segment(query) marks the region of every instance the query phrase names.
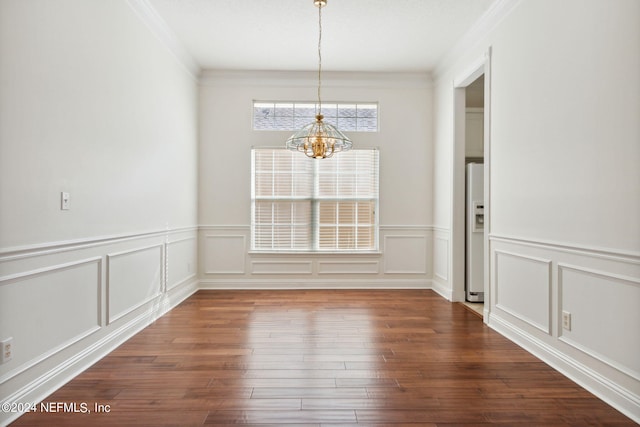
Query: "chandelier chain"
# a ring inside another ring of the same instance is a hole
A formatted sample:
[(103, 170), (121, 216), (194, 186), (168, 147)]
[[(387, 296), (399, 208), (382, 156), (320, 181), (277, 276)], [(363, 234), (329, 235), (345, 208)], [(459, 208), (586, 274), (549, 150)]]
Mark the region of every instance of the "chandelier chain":
[(322, 5), (318, 6), (319, 16), (319, 21), (318, 25), (319, 29), (318, 46), (318, 114), (322, 114), (321, 89), (321, 81), (322, 59), (321, 47), (322, 41)]
[(351, 150), (352, 144), (351, 140), (333, 125), (323, 121), (322, 108), (322, 99), (321, 95), (322, 85), (322, 7), (327, 4), (327, 0), (313, 0), (313, 4), (318, 8), (318, 29), (319, 29), (317, 50), (318, 52), (318, 84), (317, 91), (318, 101), (315, 107), (316, 113), (315, 121), (306, 125), (299, 131), (295, 133), (287, 140), (286, 145), (288, 149), (302, 152), (308, 157), (318, 159), (322, 159), (331, 157), (338, 152)]

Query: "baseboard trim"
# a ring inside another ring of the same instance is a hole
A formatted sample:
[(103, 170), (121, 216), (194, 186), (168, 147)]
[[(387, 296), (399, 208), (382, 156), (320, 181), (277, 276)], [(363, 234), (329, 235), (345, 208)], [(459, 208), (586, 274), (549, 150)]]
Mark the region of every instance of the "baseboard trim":
[(488, 318), (488, 324), (491, 328), (531, 353), (558, 371), (636, 422), (640, 424), (640, 397), (630, 390), (625, 389), (588, 367), (528, 333), (514, 326), (494, 313), (486, 313)]
[(354, 279), (350, 280), (340, 279), (333, 280), (285, 279), (204, 279), (200, 281), (200, 289), (219, 290), (230, 290), (234, 289), (243, 290), (287, 290), (310, 289), (433, 289), (432, 284), (430, 280), (415, 279), (387, 279), (383, 280), (375, 279)]
[[(232, 289), (247, 290), (312, 289), (431, 289), (447, 300), (452, 301), (452, 290), (436, 281), (415, 279), (379, 280), (333, 280), (312, 281), (297, 279), (280, 280), (212, 279), (198, 281), (195, 276), (190, 280), (169, 290), (148, 306), (144, 312), (85, 349), (72, 358), (55, 367), (1, 401), (0, 404), (15, 402), (37, 402), (41, 401), (163, 315), (178, 305), (199, 290), (227, 290)], [(640, 397), (631, 391), (623, 388), (593, 370), (528, 333), (514, 326), (494, 313), (485, 310), (484, 315), (485, 321), (491, 328), (539, 358), (552, 367), (638, 423), (640, 423)], [(18, 418), (22, 413), (4, 413), (0, 418), (0, 425), (6, 425)]]
[(451, 302), (453, 301), (453, 293), (452, 289), (434, 279), (431, 283), (431, 288), (437, 293), (444, 298)]
[[(68, 360), (56, 366), (18, 390), (0, 401), (0, 405), (19, 402), (23, 403), (32, 402), (40, 402), (122, 344), (193, 294), (198, 291), (198, 280), (193, 280), (160, 296), (150, 303), (144, 312), (119, 327), (98, 341), (84, 349)], [(7, 425), (23, 414), (22, 412), (0, 414), (0, 425)]]

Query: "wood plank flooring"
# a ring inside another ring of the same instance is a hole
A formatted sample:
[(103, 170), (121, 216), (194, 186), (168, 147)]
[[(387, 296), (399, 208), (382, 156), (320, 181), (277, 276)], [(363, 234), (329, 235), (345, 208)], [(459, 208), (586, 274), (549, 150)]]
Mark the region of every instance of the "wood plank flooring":
[[(458, 304), (451, 304), (430, 290), (312, 290), (306, 291), (200, 291), (46, 399), (50, 402), (85, 403), (91, 412), (26, 413), (13, 426), (188, 426), (245, 424), (262, 425), (347, 426), (351, 425), (408, 426), (519, 425), (540, 426), (631, 425), (635, 423), (503, 337), (486, 327), (476, 315)], [(110, 412), (95, 412), (96, 403)]]

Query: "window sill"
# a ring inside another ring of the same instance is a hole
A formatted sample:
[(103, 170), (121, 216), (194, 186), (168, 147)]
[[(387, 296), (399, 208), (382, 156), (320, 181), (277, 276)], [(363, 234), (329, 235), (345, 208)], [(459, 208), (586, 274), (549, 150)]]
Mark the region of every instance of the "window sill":
[(250, 250), (248, 255), (263, 255), (272, 256), (276, 255), (297, 256), (340, 256), (344, 255), (355, 256), (379, 256), (383, 255), (381, 251), (276, 251), (254, 250)]

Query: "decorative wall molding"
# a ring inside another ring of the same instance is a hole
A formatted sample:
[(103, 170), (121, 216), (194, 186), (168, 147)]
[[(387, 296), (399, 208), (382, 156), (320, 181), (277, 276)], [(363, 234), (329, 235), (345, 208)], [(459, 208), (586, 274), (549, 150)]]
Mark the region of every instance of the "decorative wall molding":
[(199, 66), (188, 51), (184, 47), (164, 20), (147, 0), (127, 0), (128, 3), (138, 16), (159, 40), (172, 54), (177, 60), (189, 73), (194, 78), (198, 77), (201, 70)]
[(442, 284), (435, 280), (433, 280), (432, 283), (431, 288), (437, 293), (441, 296), (449, 301), (453, 301), (453, 292), (451, 288)]
[(243, 231), (250, 232), (251, 226), (249, 225), (222, 225), (210, 224), (208, 225), (200, 225), (198, 228), (199, 231), (213, 231), (211, 232), (220, 231), (228, 231), (232, 230), (238, 232)]
[(194, 273), (190, 275), (177, 282), (170, 286), (167, 286), (166, 291), (167, 292), (171, 291), (174, 289), (179, 288), (184, 285), (191, 282), (197, 281), (197, 275), (198, 274)]
[[(165, 281), (164, 290), (166, 291), (174, 288), (196, 277), (198, 240), (196, 234), (170, 241), (165, 244)], [(179, 248), (186, 245), (187, 249), (180, 251)], [(177, 256), (171, 253), (177, 252)], [(182, 264), (179, 266), (175, 264), (180, 263)]]
[(64, 252), (81, 250), (118, 243), (122, 243), (142, 239), (163, 236), (170, 236), (179, 233), (197, 231), (198, 227), (184, 227), (135, 233), (118, 234), (106, 236), (100, 236), (39, 244), (0, 249), (0, 263), (41, 256), (54, 254), (58, 254)]
[(613, 381), (592, 368), (561, 351), (552, 345), (517, 327), (494, 311), (489, 314), (488, 323), (490, 327), (533, 354), (578, 384), (594, 394), (632, 419), (640, 423), (640, 395), (620, 386)]
[[(499, 301), (492, 300), (489, 312), (485, 310), (485, 318), (490, 326), (531, 352), (631, 418), (640, 422), (640, 396), (637, 392), (640, 379), (640, 364), (635, 356), (640, 345), (636, 329), (625, 327), (629, 322), (637, 324), (640, 318), (636, 302), (640, 296), (640, 258), (633, 252), (505, 236), (490, 235), (490, 247), (494, 266), (491, 279), (492, 293)], [(512, 310), (499, 300), (507, 277), (500, 269), (500, 262), (508, 258), (500, 252), (523, 257), (523, 262), (516, 261), (510, 281), (521, 298), (532, 306)], [(539, 303), (532, 303), (526, 292), (536, 283), (547, 282), (549, 275), (550, 303), (545, 303), (543, 297), (538, 297)], [(571, 330), (562, 329), (562, 311), (570, 312), (571, 318)], [(549, 317), (550, 333), (540, 320)], [(528, 261), (533, 266), (534, 274), (525, 267)], [(527, 312), (532, 310), (537, 317), (533, 320)], [(548, 306), (549, 316), (541, 314)], [(545, 307), (536, 312), (533, 306)], [(496, 263), (495, 257), (503, 259)]]
[(573, 271), (583, 273), (587, 275), (608, 279), (619, 282), (623, 282), (631, 285), (635, 287), (640, 287), (640, 279), (634, 277), (613, 273), (591, 268), (579, 266), (574, 265), (560, 262), (558, 263), (559, 275), (564, 271)]
[(213, 278), (200, 279), (200, 289), (233, 290), (279, 290), (302, 289), (432, 289), (432, 284), (430, 280), (414, 279), (389, 279), (371, 278), (369, 279), (357, 278), (347, 280), (341, 279), (334, 279), (324, 278), (320, 279), (294, 278), (240, 278), (236, 279), (226, 278), (217, 279)]
[(438, 233), (434, 236), (434, 248), (433, 253), (434, 259), (433, 263), (434, 267), (434, 276), (445, 282), (448, 282), (449, 260), (449, 235), (443, 236)]
[(203, 261), (205, 274), (245, 274), (246, 269), (245, 266), (246, 262), (245, 259), (247, 251), (246, 239), (246, 235), (242, 234), (205, 234), (202, 247), (205, 251), (199, 258)]
[(251, 273), (256, 274), (296, 275), (298, 274), (309, 275), (313, 273), (313, 265), (312, 261), (297, 261), (263, 260), (265, 261), (251, 260)]
[(342, 275), (347, 286), (361, 279), (379, 279), (391, 274), (397, 277), (411, 275), (413, 279), (431, 280), (431, 271), (430, 254), (432, 247), (433, 227), (425, 225), (381, 225), (379, 229), (381, 251), (340, 253), (336, 252), (279, 252), (251, 251), (247, 245), (251, 232), (251, 225), (234, 225), (230, 226), (207, 225), (200, 227), (200, 253), (202, 280), (239, 280), (243, 283), (252, 279), (262, 279), (267, 276), (286, 278), (293, 275), (307, 276), (307, 280), (319, 283), (331, 275)]
[(450, 258), (450, 245), (451, 233), (449, 228), (438, 226), (432, 226), (433, 234), (432, 262), (433, 266), (433, 290), (449, 301), (454, 301), (454, 293), (451, 285), (449, 282)]
[[(107, 321), (109, 325), (158, 297), (164, 288), (164, 244), (157, 244), (105, 255), (107, 259)], [(120, 282), (116, 279), (116, 264), (118, 260), (134, 256), (141, 259), (128, 261), (137, 264), (138, 268), (123, 266), (123, 274), (118, 274)], [(151, 252), (149, 258), (155, 257), (157, 262), (148, 263), (149, 259), (141, 260), (144, 252)], [(121, 301), (125, 296), (132, 299), (124, 306)], [(116, 309), (116, 299), (118, 304)]]
[[(48, 243), (4, 251), (0, 256), (2, 276), (0, 280), (0, 299), (15, 301), (20, 308), (28, 305), (19, 301), (27, 299), (40, 315), (47, 317), (39, 340), (32, 340), (34, 326), (25, 325), (25, 321), (36, 320), (36, 313), (25, 312), (24, 322), (19, 315), (8, 313), (16, 324), (4, 322), (0, 325), (0, 335), (12, 336), (21, 349), (22, 359), (16, 354), (13, 360), (0, 366), (0, 381), (4, 390), (10, 391), (10, 396), (1, 398), (2, 402), (33, 401), (41, 400), (193, 293), (198, 289), (198, 279), (195, 272), (197, 245), (197, 227), (185, 227), (178, 229), (135, 233), (70, 241)], [(119, 280), (125, 292), (119, 303), (125, 313), (108, 314), (115, 280)], [(0, 414), (0, 425), (4, 425), (21, 414)], [(166, 285), (167, 277), (164, 273), (168, 267), (175, 273), (172, 278), (175, 282), (169, 289)], [(154, 294), (139, 300), (150, 284)], [(35, 303), (39, 301), (51, 311), (38, 309)], [(119, 269), (120, 279), (114, 276), (114, 268)], [(188, 272), (188, 263), (194, 265), (194, 271)], [(135, 276), (142, 271), (143, 281)], [(72, 315), (76, 308), (81, 316)]]
[(355, 260), (349, 261), (344, 261), (318, 260), (318, 274), (344, 274), (348, 275), (355, 274), (378, 274), (380, 269), (378, 260), (366, 261), (359, 261)]
[[(171, 297), (162, 299), (158, 305), (150, 306), (136, 317), (121, 325), (90, 345), (55, 366), (1, 400), (0, 404), (16, 402), (38, 402), (43, 400), (52, 393), (111, 352), (150, 324), (186, 299), (198, 290), (197, 283), (194, 281), (189, 285), (170, 293)], [(9, 423), (20, 417), (21, 413), (17, 412), (9, 414), (0, 414), (0, 423)], [(9, 415), (3, 419), (2, 415)]]
[[(96, 269), (95, 276), (94, 290), (96, 297), (95, 316), (92, 324), (88, 325), (85, 329), (76, 332), (68, 338), (51, 347), (43, 352), (32, 357), (7, 372), (0, 375), (0, 385), (22, 373), (34, 367), (43, 361), (49, 358), (71, 346), (99, 330), (102, 325), (101, 307), (102, 285), (101, 277), (102, 265), (102, 258), (95, 257), (67, 263), (36, 269), (13, 275), (0, 278), (0, 291), (5, 287), (13, 284), (17, 286), (20, 282), (19, 288), (30, 286), (26, 282), (35, 279), (44, 278), (94, 264)], [(80, 284), (80, 286), (86, 286), (86, 284)]]
[(549, 241), (527, 238), (493, 234), (489, 234), (489, 240), (493, 242), (518, 244), (516, 245), (535, 247), (580, 255), (587, 255), (593, 257), (638, 265), (640, 265), (640, 252), (616, 250), (615, 249), (593, 246), (589, 246), (565, 242)]
[(434, 225), (429, 227), (432, 230), (437, 233), (445, 235), (450, 235), (451, 233), (451, 231), (449, 227), (439, 226)]
[[(379, 230), (401, 230), (410, 232), (415, 231), (421, 231), (425, 232), (430, 231), (435, 231), (448, 232), (448, 228), (423, 224), (379, 224)], [(198, 231), (225, 232), (232, 230), (236, 232), (245, 232), (250, 233), (251, 228), (250, 224), (235, 224), (231, 225), (209, 224), (197, 226)]]
[[(207, 233), (245, 239), (243, 257), (251, 257), (249, 264), (272, 261), (301, 262), (307, 270), (310, 262), (312, 273), (299, 277), (267, 273), (248, 276), (203, 275), (186, 274), (164, 293), (135, 310), (133, 319), (125, 317), (79, 336), (65, 348), (51, 350), (56, 354), (45, 353), (43, 360), (34, 363), (47, 372), (20, 388), (2, 402), (40, 400), (198, 289), (432, 289), (451, 301), (451, 289), (434, 279), (442, 279), (439, 274), (427, 272), (419, 277), (386, 275), (380, 270), (386, 253), (349, 255), (349, 260), (333, 258), (328, 253), (316, 258), (312, 253), (292, 258), (246, 253), (246, 237), (250, 232), (250, 226), (202, 226), (199, 240), (194, 233), (197, 227), (133, 234), (114, 237), (33, 246), (30, 250), (0, 252), (0, 262), (33, 267), (19, 272), (13, 266), (10, 273), (0, 278), (0, 289), (29, 277), (45, 277), (52, 271), (95, 262), (100, 272), (98, 280), (107, 275), (102, 266), (110, 257), (124, 256), (148, 248), (178, 248), (190, 241), (199, 241), (201, 250)], [(511, 316), (523, 320), (520, 311), (485, 310), (485, 316), (490, 326), (533, 353), (634, 419), (639, 420), (640, 397), (629, 388), (617, 383), (597, 366), (596, 362), (610, 367), (637, 380), (637, 372), (572, 339), (568, 335), (555, 337), (539, 325), (516, 322)], [(629, 253), (530, 240), (491, 236), (495, 256), (515, 256), (551, 272), (557, 271), (557, 277), (550, 276), (547, 286), (552, 286), (556, 279), (559, 285), (551, 297), (549, 322), (554, 327), (562, 307), (562, 272), (577, 271), (614, 281), (623, 281), (637, 288), (640, 284), (635, 273), (640, 265), (640, 257)], [(439, 242), (448, 244), (450, 234), (447, 228), (423, 226), (381, 226), (381, 236), (391, 237), (392, 242), (425, 242), (428, 256), (433, 242), (434, 251)], [(53, 254), (64, 260), (73, 255), (74, 261), (57, 263), (52, 267), (34, 259), (50, 260)], [(67, 353), (70, 345), (82, 349), (62, 364), (59, 359)], [(5, 371), (0, 381), (13, 383), (19, 375), (12, 371), (8, 376)], [(144, 240), (139, 247), (132, 247), (140, 238)], [(154, 249), (166, 257), (167, 250)], [(107, 255), (101, 248), (106, 245), (110, 251)], [(331, 274), (345, 275), (332, 279)], [(99, 306), (108, 303), (101, 298)], [(52, 366), (48, 359), (57, 360)], [(498, 280), (501, 274), (495, 269)], [(104, 255), (92, 256), (98, 252)], [(159, 261), (162, 266), (166, 259)]]
[[(272, 71), (268, 70), (254, 71), (232, 70), (203, 70), (200, 76), (200, 86), (237, 86), (248, 87), (258, 85), (262, 87), (268, 86), (304, 87), (315, 87), (317, 83), (317, 73), (309, 71)], [(348, 72), (330, 71), (323, 73), (322, 87), (353, 88), (429, 88), (433, 86), (431, 74), (426, 72), (408, 72), (404, 73), (390, 72)]]
[[(492, 297), (496, 303), (497, 308), (523, 321), (547, 334), (551, 334), (551, 260), (531, 256), (504, 250), (493, 250), (493, 271), (495, 284)], [(536, 314), (542, 310), (542, 315)]]
[[(558, 263), (558, 283), (559, 319), (563, 310), (573, 311), (572, 306), (565, 307), (565, 300), (590, 294), (598, 294), (599, 311), (604, 315), (594, 316), (593, 309), (588, 307), (582, 312), (582, 318), (576, 319), (577, 313), (573, 313), (573, 330), (577, 326), (578, 322), (587, 324), (580, 329), (585, 330), (586, 336), (575, 336), (573, 331), (565, 331), (559, 326), (559, 340), (593, 358), (635, 379), (640, 382), (640, 359), (636, 356), (640, 355), (640, 338), (632, 339), (637, 330), (624, 334), (628, 329), (620, 326), (620, 319), (615, 316), (608, 316), (603, 314), (620, 311), (627, 313), (624, 320), (631, 325), (640, 325), (640, 315), (637, 309), (637, 304), (640, 299), (640, 279), (594, 269), (562, 263)], [(606, 330), (609, 343), (588, 343), (592, 335), (591, 330), (596, 327)], [(568, 278), (571, 273), (580, 277), (576, 283), (570, 284)], [(574, 288), (573, 295), (568, 295), (570, 287)], [(615, 343), (621, 343), (630, 348), (625, 348)], [(614, 291), (616, 296), (610, 297)], [(586, 289), (589, 284), (591, 289)]]
[(391, 231), (399, 231), (414, 232), (421, 231), (426, 232), (431, 231), (435, 231), (435, 227), (428, 225), (409, 225), (391, 224), (389, 225), (380, 225), (380, 230)]
[[(436, 226), (421, 224), (380, 224), (379, 226), (380, 230), (389, 230), (418, 231), (418, 230), (425, 231), (433, 231), (450, 232), (447, 228)], [(201, 225), (197, 228), (199, 231), (226, 232), (233, 230), (237, 232), (243, 231), (250, 232), (251, 228), (250, 224), (241, 225), (237, 224), (231, 225), (209, 224), (205, 225)]]
[(467, 52), (477, 46), (481, 39), (487, 36), (517, 7), (521, 0), (497, 0), (484, 14), (459, 40), (453, 48), (449, 50), (445, 56), (437, 65), (433, 73), (435, 80), (442, 78), (455, 64), (458, 59)]
[(71, 262), (54, 265), (25, 271), (15, 274), (8, 275), (0, 278), (0, 286), (6, 285), (28, 279), (46, 275), (58, 271), (66, 270), (87, 264), (97, 263), (100, 271), (102, 268), (102, 257), (90, 257), (92, 258), (83, 259)]
[(429, 252), (426, 237), (419, 235), (405, 235), (395, 234), (393, 235), (385, 235), (383, 245), (385, 255), (383, 269), (384, 274), (428, 274), (427, 258)]
[(185, 242), (197, 242), (197, 238), (194, 234), (194, 236), (190, 236), (177, 239), (171, 240), (166, 243), (169, 245), (173, 245)]
[(70, 347), (78, 342), (100, 330), (100, 326), (96, 326), (88, 329), (55, 347), (8, 372), (0, 377), (0, 385), (30, 369), (33, 368), (43, 361)]
[(131, 255), (138, 253), (143, 252), (154, 249), (163, 249), (163, 243), (159, 244), (156, 244), (139, 247), (133, 249), (129, 249), (121, 251), (106, 254), (107, 260), (107, 264), (111, 260)]

